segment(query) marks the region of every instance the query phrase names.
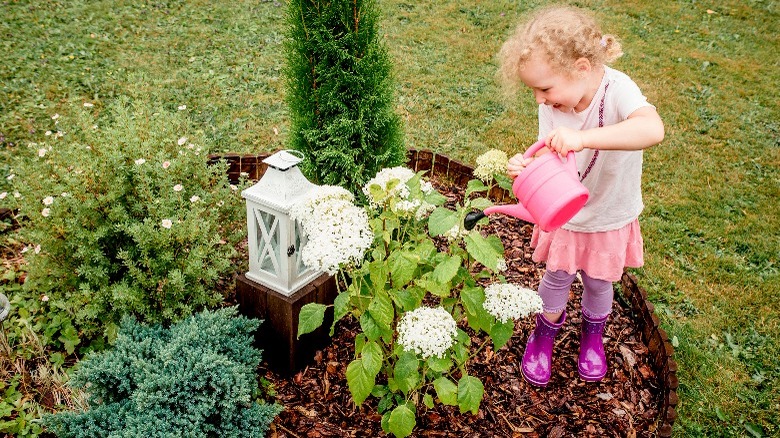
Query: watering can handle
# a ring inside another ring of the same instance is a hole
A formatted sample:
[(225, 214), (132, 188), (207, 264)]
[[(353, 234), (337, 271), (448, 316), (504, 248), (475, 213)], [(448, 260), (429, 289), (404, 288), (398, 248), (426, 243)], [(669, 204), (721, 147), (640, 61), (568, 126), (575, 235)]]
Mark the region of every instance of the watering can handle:
[[(539, 140), (527, 149), (523, 156), (526, 159), (531, 158), (541, 149), (547, 145), (544, 139)], [(576, 163), (574, 157), (574, 151), (569, 151), (567, 155), (566, 162), (570, 172), (576, 177), (578, 176), (578, 172), (576, 167)]]

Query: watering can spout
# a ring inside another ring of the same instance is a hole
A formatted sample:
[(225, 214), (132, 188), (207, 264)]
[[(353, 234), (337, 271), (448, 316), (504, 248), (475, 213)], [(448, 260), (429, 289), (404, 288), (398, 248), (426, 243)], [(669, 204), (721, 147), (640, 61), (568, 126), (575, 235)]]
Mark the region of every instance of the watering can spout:
[(483, 211), (476, 211), (467, 214), (464, 221), (464, 227), (468, 230), (473, 229), (477, 222), (488, 214), (499, 213), (507, 215), (521, 219), (527, 222), (535, 223), (536, 222), (528, 210), (520, 204), (513, 204), (509, 205), (502, 205), (489, 207)]

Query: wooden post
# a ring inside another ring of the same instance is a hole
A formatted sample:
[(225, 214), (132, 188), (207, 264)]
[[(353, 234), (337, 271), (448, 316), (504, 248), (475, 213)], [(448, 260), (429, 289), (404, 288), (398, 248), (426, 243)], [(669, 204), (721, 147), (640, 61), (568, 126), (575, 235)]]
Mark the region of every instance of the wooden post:
[(328, 308), (323, 325), (312, 333), (302, 335), (300, 339), (296, 339), (299, 314), (302, 306), (309, 303), (332, 304), (338, 294), (334, 277), (323, 274), (290, 296), (286, 296), (251, 280), (242, 274), (237, 277), (236, 291), (239, 313), (245, 316), (264, 320), (256, 334), (256, 347), (263, 349), (263, 358), (272, 370), (284, 376), (292, 376), (312, 362), (316, 350), (322, 349), (330, 343), (329, 329), (333, 319), (333, 307)]

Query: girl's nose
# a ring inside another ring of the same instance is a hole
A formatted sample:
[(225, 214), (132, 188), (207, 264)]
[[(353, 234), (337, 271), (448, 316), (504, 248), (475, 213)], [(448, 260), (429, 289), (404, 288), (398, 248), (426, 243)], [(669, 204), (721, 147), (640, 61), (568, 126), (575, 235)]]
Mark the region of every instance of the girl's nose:
[(534, 90), (534, 96), (536, 101), (538, 105), (544, 104), (546, 100), (545, 99), (543, 96), (543, 93), (540, 91), (536, 90), (535, 92)]

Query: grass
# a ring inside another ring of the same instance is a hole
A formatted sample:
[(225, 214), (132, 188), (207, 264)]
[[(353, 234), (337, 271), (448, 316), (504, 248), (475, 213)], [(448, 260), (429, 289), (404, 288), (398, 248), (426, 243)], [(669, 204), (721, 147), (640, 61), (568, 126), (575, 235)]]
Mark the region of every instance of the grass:
[[(593, 0), (574, 3), (593, 9), (607, 31), (621, 37), (626, 54), (613, 66), (635, 79), (666, 122), (667, 140), (645, 153), (644, 191), (646, 208), (640, 219), (646, 243), (646, 266), (636, 271), (641, 285), (647, 289), (676, 348), (680, 381), (677, 436), (767, 436), (780, 434), (780, 290), (780, 217), (776, 208), (780, 193), (780, 116), (777, 102), (780, 20), (777, 1), (667, 2)], [(10, 0), (0, 3), (0, 132), (3, 161), (30, 142), (43, 141), (46, 131), (58, 129), (52, 116), (89, 101), (97, 111), (119, 95), (171, 110), (184, 104), (193, 129), (202, 130), (221, 152), (259, 152), (283, 148), (288, 130), (281, 75), (285, 3), (270, 1), (172, 1), (120, 2), (98, 1), (39, 2)], [(515, 153), (530, 144), (536, 135), (535, 105), (529, 92), (507, 101), (494, 82), (494, 55), (523, 12), (548, 2), (482, 1), (469, 2), (380, 0), (385, 40), (396, 65), (397, 111), (403, 116), (407, 147), (430, 149), (468, 163), (491, 147)]]

